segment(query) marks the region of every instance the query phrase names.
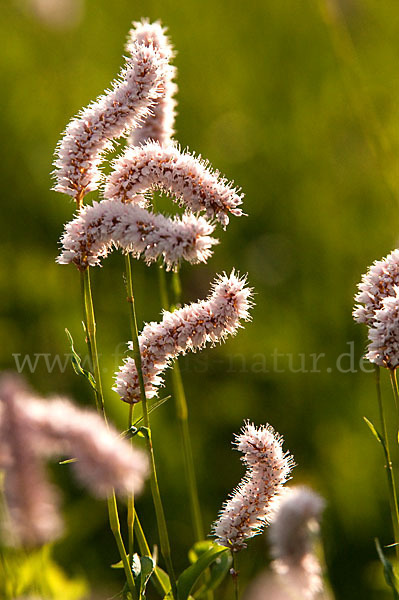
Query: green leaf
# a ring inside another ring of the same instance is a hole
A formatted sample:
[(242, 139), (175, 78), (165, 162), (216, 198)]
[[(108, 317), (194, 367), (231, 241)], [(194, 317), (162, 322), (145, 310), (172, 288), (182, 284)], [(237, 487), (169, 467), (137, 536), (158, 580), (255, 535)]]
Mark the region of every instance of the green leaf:
[(195, 584), (199, 578), (204, 572), (218, 557), (224, 553), (229, 552), (227, 548), (214, 544), (213, 544), (212, 548), (201, 554), (197, 561), (185, 570), (179, 577), (177, 582), (178, 600), (187, 600)]
[(207, 593), (216, 589), (217, 589), (224, 579), (229, 572), (232, 565), (232, 557), (230, 552), (226, 552), (219, 555), (210, 567), (210, 576), (208, 580), (198, 591), (194, 594), (195, 598), (201, 598), (205, 597)]
[(121, 560), (118, 562), (110, 565), (111, 568), (116, 569), (122, 569), (124, 568), (122, 560)]
[(192, 564), (196, 562), (200, 556), (214, 547), (214, 543), (210, 540), (202, 540), (196, 543), (189, 549), (188, 556), (191, 563)]
[(138, 556), (138, 554), (134, 554), (132, 561), (132, 571), (136, 586), (137, 591), (140, 599), (145, 597), (145, 593), (147, 584), (150, 578), (154, 571), (155, 567), (155, 563), (152, 557), (146, 556)]
[(171, 585), (169, 577), (167, 573), (160, 567), (156, 566), (154, 570), (155, 576), (151, 578), (157, 590), (161, 593), (169, 592), (171, 589)]
[(399, 600), (399, 595), (396, 586), (395, 581), (395, 577), (391, 563), (388, 561), (383, 553), (381, 546), (378, 539), (376, 537), (375, 542), (378, 555), (383, 566), (385, 579), (388, 586), (392, 588), (393, 592), (393, 596), (395, 600)]
[(93, 374), (89, 371), (85, 370), (82, 366), (82, 362), (81, 358), (74, 348), (74, 344), (73, 339), (68, 329), (65, 329), (66, 334), (69, 342), (72, 355), (71, 360), (72, 366), (76, 374), (81, 375), (87, 379), (94, 390), (96, 390), (96, 383)]
[(383, 439), (379, 432), (376, 429), (372, 422), (370, 421), (365, 417), (363, 417), (363, 418), (365, 422), (368, 426), (370, 430), (380, 444), (381, 443), (384, 447), (385, 445), (384, 441)]
[(77, 462), (78, 459), (76, 458), (69, 458), (71, 459), (66, 459), (61, 461), (60, 460), (58, 464), (61, 465), (73, 463)]

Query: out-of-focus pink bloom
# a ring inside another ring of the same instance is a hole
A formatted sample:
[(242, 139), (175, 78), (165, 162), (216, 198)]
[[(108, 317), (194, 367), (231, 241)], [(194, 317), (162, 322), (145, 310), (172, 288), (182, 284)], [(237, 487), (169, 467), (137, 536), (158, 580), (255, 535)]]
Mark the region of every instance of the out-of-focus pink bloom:
[(148, 463), (146, 455), (121, 438), (116, 430), (108, 426), (97, 413), (75, 407), (69, 401), (56, 398), (48, 401), (37, 398), (24, 385), (22, 379), (14, 375), (5, 374), (0, 379), (0, 467), (5, 473), (5, 494), (11, 522), (5, 522), (5, 528), (13, 537), (8, 536), (12, 543), (26, 545), (41, 544), (55, 538), (61, 530), (56, 497), (44, 474), (44, 459), (54, 456), (64, 456), (75, 459), (71, 466), (82, 483), (98, 496), (105, 497), (114, 490), (121, 495), (139, 492), (148, 473)]

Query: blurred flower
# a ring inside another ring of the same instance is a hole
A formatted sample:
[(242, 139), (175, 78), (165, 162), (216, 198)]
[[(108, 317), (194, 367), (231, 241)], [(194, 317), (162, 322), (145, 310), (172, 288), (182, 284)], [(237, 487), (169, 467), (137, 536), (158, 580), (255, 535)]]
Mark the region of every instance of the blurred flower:
[(37, 455), (28, 422), (26, 423), (22, 404), (16, 398), (23, 398), (27, 392), (22, 381), (16, 376), (9, 374), (1, 376), (0, 385), (0, 468), (5, 471), (4, 489), (6, 504), (2, 527), (2, 534), (8, 544), (29, 546), (40, 545), (52, 540), (59, 536), (62, 530), (61, 520), (58, 511), (58, 498), (54, 489), (47, 480), (42, 462)]
[(375, 311), (374, 316), (373, 326), (369, 328), (368, 336), (370, 341), (366, 358), (377, 365), (391, 369), (395, 369), (399, 364), (399, 287), (395, 286), (395, 296), (389, 296), (382, 299), (381, 304), (381, 308)]
[(72, 466), (81, 482), (98, 496), (106, 497), (114, 489), (122, 495), (140, 491), (148, 470), (147, 457), (128, 442), (120, 438), (116, 430), (107, 426), (99, 414), (75, 407), (69, 401), (57, 398), (47, 401), (36, 398), (23, 384), (21, 379), (14, 375), (4, 374), (0, 379), (0, 468), (5, 470), (5, 495), (12, 525), (7, 527), (22, 545), (40, 544), (53, 538), (59, 533), (60, 525), (55, 498), (43, 472), (43, 460), (51, 456), (66, 456), (73, 459)]
[(283, 439), (276, 433), (270, 425), (256, 427), (248, 421), (235, 441), (236, 449), (244, 453), (241, 459), (246, 466), (247, 470), (246, 474), (223, 507), (219, 517), (213, 526), (212, 531), (217, 543), (230, 548), (234, 551), (238, 551), (246, 547), (245, 540), (261, 533), (263, 529), (270, 521), (283, 488), (283, 484), (287, 481), (294, 465), (293, 457), (282, 449)]
[(321, 575), (321, 568), (316, 556), (313, 554), (312, 537), (319, 529), (319, 523), (324, 506), (324, 500), (317, 494), (307, 487), (295, 487), (287, 490), (282, 496), (281, 502), (269, 528), (269, 538), (271, 546), (271, 552), (275, 559), (272, 565), (273, 570), (283, 577), (285, 584), (291, 588), (301, 598), (314, 599), (323, 587)]
[[(173, 98), (177, 91), (177, 85), (173, 80), (176, 76), (176, 67), (170, 65), (170, 69), (164, 71), (163, 90), (162, 94), (152, 107), (150, 113), (142, 124), (133, 129), (129, 137), (129, 144), (134, 145), (138, 145), (149, 140), (157, 141), (162, 145), (168, 144), (173, 137), (176, 108), (177, 101)], [(138, 43), (148, 46), (152, 45), (159, 53), (169, 64), (175, 55), (169, 39), (166, 34), (166, 28), (163, 28), (159, 22), (150, 23), (145, 19), (140, 22), (136, 22), (130, 32), (126, 49), (130, 53), (131, 47)]]
[(159, 189), (170, 195), (183, 206), (194, 212), (205, 211), (208, 218), (216, 217), (224, 227), (229, 222), (228, 213), (238, 216), (243, 214), (239, 207), (242, 203), (242, 194), (221, 176), (209, 168), (208, 163), (186, 152), (181, 153), (176, 146), (161, 147), (159, 143), (149, 142), (142, 146), (128, 148), (125, 153), (114, 162), (114, 171), (107, 177), (104, 193), (105, 197), (111, 199), (127, 200), (137, 203), (142, 203), (142, 197), (137, 195), (152, 189)]
[(112, 148), (112, 140), (128, 133), (131, 128), (137, 126), (149, 113), (149, 109), (163, 92), (163, 83), (166, 73), (170, 67), (167, 62), (152, 45), (148, 45), (136, 43), (129, 46), (131, 56), (126, 60), (126, 64), (119, 76), (112, 84), (112, 89), (100, 97), (71, 120), (57, 148), (54, 174), (56, 181), (55, 190), (71, 195), (80, 200), (84, 194), (97, 188), (101, 179), (100, 165), (103, 153)]
[[(204, 347), (208, 343), (222, 342), (228, 335), (233, 335), (240, 326), (240, 320), (249, 320), (249, 310), (252, 306), (251, 297), (251, 288), (246, 287), (246, 278), (240, 278), (233, 272), (229, 275), (219, 276), (215, 281), (210, 295), (207, 300), (187, 305), (173, 312), (164, 311), (162, 321), (158, 323), (153, 322), (146, 325), (139, 337), (142, 368), (147, 398), (155, 396), (157, 392), (156, 388), (161, 385), (163, 381), (160, 375), (178, 355)], [(133, 358), (128, 358), (117, 373), (115, 390), (125, 402), (131, 403), (140, 402), (140, 391), (137, 370)], [(132, 349), (131, 342), (128, 347)]]
[(210, 236), (216, 228), (202, 217), (198, 218), (191, 214), (186, 214), (181, 217), (167, 218), (160, 214), (156, 215), (138, 206), (113, 200), (104, 200), (99, 203), (93, 201), (93, 205), (84, 207), (72, 221), (65, 226), (65, 232), (61, 239), (63, 249), (56, 262), (62, 264), (74, 263), (81, 271), (90, 266), (100, 265), (102, 260), (114, 248), (120, 248), (138, 258), (142, 255), (148, 265), (162, 256), (168, 270), (177, 265), (183, 259), (191, 263), (205, 262), (212, 254), (212, 247), (218, 241)]
[(31, 13), (43, 24), (52, 29), (68, 29), (77, 26), (82, 19), (84, 4), (83, 0), (15, 0), (16, 4), (20, 5), (22, 8)]

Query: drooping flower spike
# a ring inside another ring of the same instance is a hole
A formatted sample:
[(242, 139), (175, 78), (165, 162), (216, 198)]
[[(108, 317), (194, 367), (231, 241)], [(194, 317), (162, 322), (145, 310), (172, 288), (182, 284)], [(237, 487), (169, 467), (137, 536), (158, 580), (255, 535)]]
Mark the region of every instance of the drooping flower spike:
[(229, 221), (229, 213), (240, 217), (243, 213), (239, 207), (242, 203), (242, 196), (237, 189), (216, 171), (212, 171), (206, 162), (187, 152), (182, 152), (175, 146), (162, 147), (159, 143), (149, 142), (141, 146), (127, 148), (125, 153), (113, 163), (114, 171), (107, 177), (104, 192), (105, 198), (142, 204), (142, 194), (153, 189), (159, 189), (170, 196), (181, 205), (193, 212), (200, 212), (205, 211), (208, 218), (216, 218), (225, 227)]
[(192, 214), (186, 214), (181, 217), (168, 218), (160, 214), (154, 214), (136, 205), (113, 200), (104, 200), (99, 203), (93, 201), (93, 205), (84, 207), (71, 222), (66, 225), (64, 234), (61, 239), (62, 251), (56, 262), (62, 264), (74, 263), (81, 270), (101, 264), (101, 259), (105, 257), (115, 248), (120, 248), (125, 252), (132, 253), (135, 258), (143, 257), (148, 265), (162, 257), (168, 271), (184, 260), (194, 264), (206, 261), (212, 254), (212, 246), (219, 242), (211, 236), (215, 227), (203, 217), (197, 217)]
[(158, 22), (150, 23), (145, 19), (140, 22), (133, 23), (133, 27), (129, 33), (128, 42), (126, 46), (127, 53), (130, 53), (137, 43), (148, 46), (152, 45), (158, 51), (159, 55), (169, 63), (170, 69), (164, 71), (163, 93), (152, 107), (150, 113), (142, 123), (133, 129), (129, 137), (129, 145), (138, 145), (149, 140), (156, 141), (163, 145), (167, 145), (171, 140), (174, 134), (174, 125), (176, 113), (176, 101), (174, 97), (177, 92), (177, 84), (173, 81), (176, 77), (176, 67), (170, 65), (171, 61), (175, 54), (169, 39), (166, 33), (166, 29)]
[(16, 543), (29, 544), (40, 544), (57, 536), (60, 530), (60, 520), (54, 493), (44, 474), (44, 460), (49, 457), (60, 456), (76, 459), (71, 466), (82, 484), (97, 496), (106, 497), (115, 489), (116, 493), (123, 495), (140, 492), (148, 472), (148, 462), (145, 454), (120, 437), (117, 431), (107, 425), (97, 413), (77, 408), (64, 399), (43, 400), (34, 396), (15, 375), (4, 374), (0, 379), (0, 469), (5, 470), (5, 495), (12, 523), (10, 530), (17, 533)]
[(220, 513), (218, 520), (214, 523), (212, 531), (217, 543), (227, 547), (234, 551), (238, 551), (246, 547), (246, 540), (261, 533), (266, 525), (270, 522), (278, 503), (284, 484), (288, 479), (294, 465), (293, 457), (282, 449), (283, 440), (280, 435), (276, 433), (270, 425), (256, 427), (247, 421), (240, 434), (236, 435), (235, 446), (244, 455), (241, 459), (245, 465), (247, 470), (245, 476), (224, 505)]
[[(147, 324), (139, 337), (139, 341), (146, 395), (150, 398), (156, 395), (157, 389), (163, 382), (160, 375), (178, 355), (204, 347), (208, 343), (214, 344), (223, 340), (229, 335), (235, 334), (241, 322), (249, 320), (249, 311), (252, 305), (251, 298), (251, 288), (246, 287), (246, 278), (240, 278), (233, 272), (229, 275), (219, 276), (215, 281), (208, 299), (203, 301), (187, 305), (173, 312), (165, 311), (161, 322)], [(124, 402), (135, 403), (140, 401), (140, 391), (137, 370), (133, 359), (128, 357), (117, 373), (115, 390)], [(132, 350), (131, 342), (128, 347)]]
[(54, 174), (56, 182), (54, 190), (73, 196), (79, 203), (84, 194), (97, 189), (102, 177), (99, 167), (104, 153), (112, 147), (112, 140), (128, 133), (131, 128), (136, 126), (149, 115), (150, 108), (163, 93), (166, 74), (171, 67), (154, 46), (138, 43), (129, 45), (130, 55), (118, 78), (112, 83), (111, 89), (79, 113), (68, 125), (56, 151), (55, 169)]

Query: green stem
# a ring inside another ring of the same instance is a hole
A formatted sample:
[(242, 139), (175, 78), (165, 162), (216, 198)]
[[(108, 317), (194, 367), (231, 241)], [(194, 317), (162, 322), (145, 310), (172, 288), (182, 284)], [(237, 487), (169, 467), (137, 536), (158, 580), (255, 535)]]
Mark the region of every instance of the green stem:
[(115, 494), (114, 491), (108, 499), (108, 507), (110, 527), (115, 539), (125, 572), (130, 592), (135, 600), (138, 598), (130, 565), (130, 561), (127, 555), (121, 534), (120, 528), (120, 524)]
[[(384, 410), (381, 392), (380, 377), (380, 369), (377, 365), (375, 369), (377, 396), (379, 408), (383, 439), (384, 443), (383, 445), (386, 463), (386, 468), (389, 492), (389, 498), (391, 510), (391, 516), (393, 525), (395, 548), (397, 558), (399, 561), (399, 510), (394, 473), (391, 459), (388, 435)], [(392, 371), (390, 371), (392, 384), (395, 396), (395, 388), (397, 394), (397, 383), (395, 386), (392, 377)]]
[(128, 291), (128, 301), (131, 305), (131, 315), (133, 356), (138, 376), (142, 405), (144, 426), (147, 430), (146, 441), (150, 459), (151, 474), (150, 481), (151, 489), (156, 515), (161, 551), (166, 564), (167, 570), (170, 578), (173, 597), (177, 599), (177, 591), (176, 580), (171, 556), (171, 552), (164, 511), (161, 499), (156, 469), (152, 440), (150, 422), (143, 375), (142, 371), (141, 358), (138, 336), (137, 318), (136, 314), (134, 297), (130, 256), (126, 254), (126, 283)]
[[(175, 401), (176, 413), (179, 425), (183, 449), (183, 455), (186, 477), (189, 490), (190, 506), (196, 542), (204, 539), (204, 534), (198, 493), (190, 434), (188, 420), (188, 408), (181, 373), (177, 360), (173, 365), (172, 376), (172, 381)], [(167, 289), (165, 272), (162, 265), (158, 270), (159, 285), (162, 305), (165, 310), (170, 310), (170, 304)], [(181, 287), (179, 275), (176, 271), (173, 276), (174, 300), (175, 304), (179, 304), (181, 300)]]
[(239, 585), (238, 578), (239, 574), (238, 567), (238, 559), (237, 552), (232, 551), (233, 564), (233, 568), (232, 575), (234, 586), (235, 596), (235, 600), (239, 600)]
[[(142, 556), (151, 556), (151, 552), (143, 530), (137, 513), (135, 513), (134, 527), (138, 544)], [(157, 569), (155, 569), (153, 577), (151, 579), (155, 587), (159, 593), (162, 597), (166, 595), (170, 588), (166, 588), (164, 582), (160, 577)]]
[(105, 420), (106, 420), (104, 405), (104, 399), (102, 385), (97, 348), (96, 333), (96, 324), (92, 297), (90, 273), (88, 266), (81, 274), (81, 284), (84, 308), (84, 322), (86, 330), (86, 339), (91, 361), (96, 387), (95, 394), (97, 410), (102, 414)]
[[(86, 329), (86, 339), (93, 370), (96, 384), (96, 400), (97, 410), (102, 414), (105, 421), (107, 421), (104, 405), (104, 401), (97, 347), (96, 334), (96, 326), (93, 303), (89, 267), (81, 275), (81, 283), (84, 311), (84, 321)], [(114, 491), (108, 499), (108, 511), (110, 527), (115, 539), (124, 568), (127, 581), (130, 591), (134, 600), (137, 598), (137, 592), (135, 587), (132, 573), (126, 553), (120, 529), (120, 524), (116, 500)]]

